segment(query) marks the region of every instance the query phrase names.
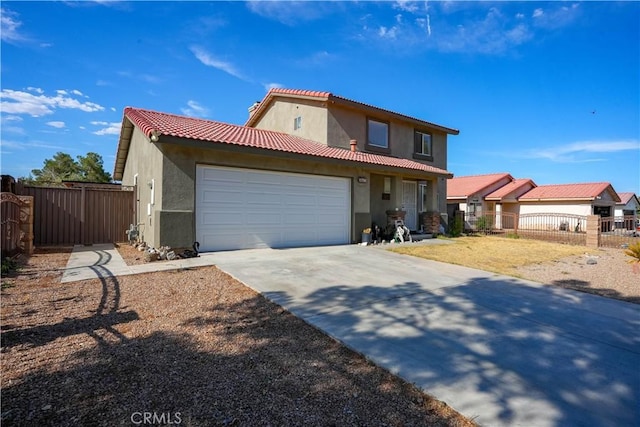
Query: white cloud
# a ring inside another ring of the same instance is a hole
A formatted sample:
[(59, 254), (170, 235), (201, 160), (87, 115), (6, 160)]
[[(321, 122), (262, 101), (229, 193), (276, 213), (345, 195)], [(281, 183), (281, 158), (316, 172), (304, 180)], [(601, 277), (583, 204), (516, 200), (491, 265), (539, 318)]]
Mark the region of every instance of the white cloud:
[(56, 128), (61, 129), (66, 127), (65, 122), (61, 121), (51, 121), (46, 123), (49, 126)]
[(617, 140), (615, 141), (582, 141), (559, 146), (533, 150), (529, 153), (529, 157), (548, 159), (554, 162), (564, 163), (601, 161), (606, 159), (599, 158), (595, 158), (588, 156), (591, 154), (611, 153), (625, 151), (636, 151), (640, 150), (640, 141), (636, 140)]
[(394, 3), (393, 8), (412, 13), (415, 13), (419, 8), (418, 2), (409, 1), (403, 0), (399, 0)]
[(485, 54), (501, 54), (532, 39), (534, 34), (524, 22), (513, 22), (502, 14), (496, 7), (491, 7), (482, 20), (475, 20), (467, 21), (456, 28), (448, 31), (436, 40), (438, 49), (445, 52), (473, 52)]
[(272, 89), (278, 88), (282, 88), (285, 86), (281, 84), (273, 82), (274, 83), (267, 83), (263, 84), (263, 86), (267, 92)]
[(339, 12), (343, 6), (338, 2), (333, 1), (329, 2), (305, 1), (251, 1), (246, 4), (248, 9), (252, 12), (266, 18), (274, 20), (289, 26), (300, 25), (310, 21), (322, 18), (332, 13)]
[(382, 38), (386, 38), (395, 39), (397, 35), (398, 30), (399, 29), (395, 26), (388, 28), (384, 26), (380, 26), (378, 30), (378, 35)]
[(190, 100), (187, 102), (188, 108), (181, 108), (182, 113), (188, 116), (201, 117), (205, 117), (209, 114), (209, 110), (205, 107), (201, 105), (197, 102), (193, 100)]
[(10, 115), (6, 116), (2, 116), (0, 120), (1, 123), (12, 122), (20, 122), (24, 120), (22, 117), (18, 116), (13, 116)]
[(550, 2), (543, 7), (530, 7), (527, 2), (518, 3), (519, 10), (503, 13), (502, 9), (511, 10), (512, 6), (494, 2), (488, 6), (481, 2), (440, 2), (419, 4), (415, 2), (399, 1), (392, 5), (392, 9), (401, 10), (402, 14), (393, 13), (373, 15), (367, 14), (361, 18), (363, 32), (356, 38), (369, 44), (377, 42), (381, 47), (414, 52), (418, 49), (432, 49), (447, 53), (456, 52), (490, 55), (502, 55), (532, 40), (542, 31), (555, 29), (569, 25), (575, 21), (581, 9), (579, 3)]
[(242, 80), (247, 80), (235, 67), (234, 65), (228, 62), (219, 59), (215, 57), (204, 49), (198, 46), (191, 46), (190, 49), (197, 59), (205, 65), (218, 69), (227, 73), (233, 76)]
[(75, 89), (70, 92), (73, 94), (79, 96), (84, 96), (84, 94), (80, 91)]
[(546, 29), (557, 29), (568, 25), (574, 21), (578, 16), (580, 12), (580, 3), (574, 3), (570, 5), (563, 4), (561, 5), (553, 4), (554, 8), (543, 11), (542, 9), (536, 9), (533, 14), (533, 21), (536, 26)]
[(75, 109), (88, 112), (104, 111), (104, 107), (92, 102), (82, 102), (74, 98), (67, 96), (65, 91), (58, 90), (56, 96), (47, 96), (38, 90), (34, 90), (38, 95), (32, 93), (7, 89), (3, 89), (0, 93), (0, 108), (3, 113), (16, 114), (27, 114), (36, 117), (52, 114), (56, 108)]
[(103, 126), (107, 126), (103, 128), (93, 132), (92, 133), (96, 135), (119, 135), (121, 130), (121, 122), (110, 122), (112, 123), (104, 122), (90, 122), (93, 124)]
[(52, 149), (59, 150), (69, 148), (61, 146), (48, 144), (37, 142), (18, 142), (4, 139), (0, 141), (0, 145), (3, 148), (8, 148), (16, 150), (24, 150), (32, 148), (43, 149), (41, 148), (48, 149)]
[(302, 67), (314, 67), (314, 68), (327, 65), (336, 60), (338, 56), (330, 53), (325, 50), (316, 52), (308, 56), (295, 61), (295, 64)]
[(15, 43), (29, 40), (20, 31), (20, 27), (22, 26), (22, 22), (18, 18), (18, 14), (5, 8), (0, 8), (0, 37), (2, 41), (9, 43)]

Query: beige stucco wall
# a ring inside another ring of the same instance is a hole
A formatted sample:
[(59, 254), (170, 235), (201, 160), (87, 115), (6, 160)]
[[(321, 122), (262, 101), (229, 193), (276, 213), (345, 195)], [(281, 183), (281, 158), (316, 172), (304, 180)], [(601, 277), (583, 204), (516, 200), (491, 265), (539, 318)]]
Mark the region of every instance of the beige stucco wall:
[(592, 210), (591, 203), (587, 201), (583, 202), (577, 202), (574, 204), (568, 204), (565, 202), (520, 202), (520, 214), (551, 213), (581, 215), (586, 216), (592, 214)]
[[(137, 173), (137, 196), (139, 201), (136, 208), (138, 224), (142, 239), (152, 245), (156, 245), (154, 237), (159, 231), (154, 220), (155, 213), (162, 206), (163, 200), (162, 194), (163, 188), (162, 170), (163, 162), (163, 156), (156, 144), (151, 142), (138, 128), (134, 127), (130, 143), (127, 159), (123, 173), (122, 184), (131, 186), (135, 184), (135, 177)], [(154, 203), (151, 207), (151, 215), (147, 215), (148, 206), (151, 202), (151, 190), (148, 184), (153, 181), (154, 185)]]
[[(369, 214), (370, 201), (369, 196), (369, 172), (358, 166), (353, 167), (282, 157), (268, 156), (192, 146), (185, 146), (173, 144), (161, 144), (161, 150), (165, 154), (164, 175), (165, 189), (162, 221), (166, 224), (167, 230), (163, 224), (163, 235), (172, 236), (170, 241), (163, 239), (161, 244), (175, 246), (190, 246), (195, 237), (195, 221), (194, 223), (196, 166), (202, 164), (235, 167), (342, 177), (350, 178), (352, 182), (351, 191), (351, 205), (352, 241), (357, 241), (363, 228), (370, 223)], [(181, 230), (182, 235), (175, 235), (171, 228)], [(366, 179), (366, 183), (358, 183), (358, 176)], [(190, 217), (188, 228), (183, 223)]]
[[(316, 141), (326, 145), (327, 143), (327, 119), (328, 113), (326, 108), (322, 107), (322, 104), (316, 101), (304, 100), (287, 101), (279, 100), (277, 102), (273, 102), (254, 127), (260, 129), (272, 130), (281, 132)], [(301, 129), (294, 130), (294, 119), (301, 116)]]
[[(389, 121), (390, 129), (390, 156), (409, 159), (443, 169), (447, 168), (447, 133), (424, 127), (418, 128), (411, 124), (395, 120)], [(357, 139), (357, 149), (364, 152), (366, 148), (367, 124), (368, 116), (363, 112), (351, 109), (334, 106), (329, 108), (328, 125), (328, 145), (350, 149), (350, 139)], [(429, 161), (413, 158), (414, 150), (414, 130), (426, 131), (432, 134), (433, 161)], [(370, 116), (387, 122), (388, 118)]]
[[(367, 124), (368, 115), (360, 110), (333, 104), (327, 106), (322, 102), (311, 100), (298, 100), (276, 99), (263, 114), (255, 127), (262, 129), (274, 130), (314, 140), (330, 146), (350, 149), (350, 140), (356, 139), (358, 151), (365, 151), (366, 146)], [(419, 128), (410, 123), (400, 121), (386, 117), (371, 117), (390, 122), (390, 156), (405, 158), (446, 170), (447, 166), (447, 134), (441, 131), (424, 127)], [(414, 159), (414, 130), (426, 131), (432, 134), (433, 161)], [(446, 213), (446, 179), (442, 178), (435, 181), (435, 185), (429, 189), (430, 193), (430, 205), (436, 210), (442, 213)], [(293, 122), (296, 116), (302, 117), (302, 128), (294, 132)]]

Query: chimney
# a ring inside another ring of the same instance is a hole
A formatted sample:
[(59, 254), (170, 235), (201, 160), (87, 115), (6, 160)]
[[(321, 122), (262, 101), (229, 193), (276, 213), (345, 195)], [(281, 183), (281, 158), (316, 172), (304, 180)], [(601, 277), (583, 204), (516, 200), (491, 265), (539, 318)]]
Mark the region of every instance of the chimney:
[(351, 139), (350, 142), (350, 146), (351, 152), (356, 152), (357, 150), (357, 140), (353, 139)]
[(251, 105), (248, 109), (249, 115), (249, 117), (251, 117), (260, 104), (260, 101), (256, 101), (255, 103)]

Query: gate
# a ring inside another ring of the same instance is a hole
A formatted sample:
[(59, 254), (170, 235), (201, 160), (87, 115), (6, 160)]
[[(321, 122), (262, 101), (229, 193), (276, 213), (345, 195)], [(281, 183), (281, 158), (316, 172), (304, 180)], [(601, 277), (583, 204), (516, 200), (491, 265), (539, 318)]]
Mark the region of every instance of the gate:
[(633, 216), (626, 216), (622, 217), (604, 217), (600, 218), (600, 246), (618, 248), (640, 242), (640, 232), (636, 228), (635, 220)]
[(15, 255), (18, 251), (20, 247), (21, 234), (20, 225), (20, 213), (23, 203), (18, 196), (8, 192), (2, 192), (0, 201), (1, 218), (2, 258)]
[(35, 187), (25, 186), (19, 189), (20, 194), (34, 197), (34, 220), (33, 229), (35, 245), (64, 245), (110, 243), (125, 241), (126, 237), (124, 231), (134, 222), (134, 192), (130, 190), (83, 187), (77, 188)]

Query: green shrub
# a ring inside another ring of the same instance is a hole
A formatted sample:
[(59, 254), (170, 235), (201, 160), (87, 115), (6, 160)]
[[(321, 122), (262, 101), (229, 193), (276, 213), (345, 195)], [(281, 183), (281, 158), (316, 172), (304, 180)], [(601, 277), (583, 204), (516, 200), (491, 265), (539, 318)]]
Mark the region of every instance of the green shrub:
[(450, 235), (453, 237), (458, 237), (462, 235), (463, 229), (463, 223), (461, 217), (457, 214), (454, 218), (453, 224), (450, 228)]
[(4, 277), (17, 268), (17, 264), (13, 259), (9, 258), (3, 258), (1, 262), (1, 276)]
[(483, 216), (478, 218), (477, 217), (476, 225), (476, 229), (483, 232), (487, 233), (491, 231), (493, 227), (493, 222), (491, 217), (487, 216)]

